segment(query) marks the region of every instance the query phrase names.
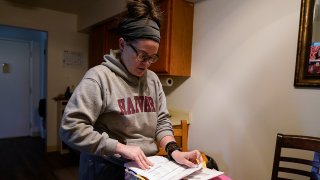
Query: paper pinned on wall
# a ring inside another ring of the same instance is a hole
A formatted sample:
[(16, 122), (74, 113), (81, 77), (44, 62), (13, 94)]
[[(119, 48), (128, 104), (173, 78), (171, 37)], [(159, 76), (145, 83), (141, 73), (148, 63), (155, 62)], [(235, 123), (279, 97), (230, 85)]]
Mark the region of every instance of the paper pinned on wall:
[(82, 67), (83, 65), (83, 53), (79, 52), (65, 50), (63, 53), (63, 67), (68, 67), (75, 68)]

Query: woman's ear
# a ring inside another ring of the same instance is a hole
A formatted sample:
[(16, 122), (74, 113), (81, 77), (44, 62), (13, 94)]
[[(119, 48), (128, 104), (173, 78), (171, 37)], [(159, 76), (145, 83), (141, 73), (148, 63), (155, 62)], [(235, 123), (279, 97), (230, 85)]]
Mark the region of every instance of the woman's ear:
[(119, 38), (119, 46), (120, 52), (122, 52), (124, 48), (125, 44), (125, 40), (123, 38)]

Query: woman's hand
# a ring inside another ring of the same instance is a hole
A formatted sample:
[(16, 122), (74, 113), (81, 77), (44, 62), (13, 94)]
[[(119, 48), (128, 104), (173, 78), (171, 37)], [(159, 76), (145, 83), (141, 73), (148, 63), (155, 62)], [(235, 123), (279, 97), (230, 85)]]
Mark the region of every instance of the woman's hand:
[(198, 150), (194, 150), (189, 152), (182, 152), (178, 150), (176, 150), (172, 152), (171, 156), (177, 163), (188, 166), (189, 167), (194, 167), (200, 163), (204, 162), (203, 161), (201, 154)]
[(130, 159), (136, 162), (141, 169), (145, 170), (150, 168), (150, 166), (153, 166), (153, 163), (150, 161), (148, 159), (145, 155), (143, 151), (142, 151), (140, 147), (136, 146), (125, 145), (120, 143), (118, 143), (116, 147), (116, 153), (120, 154), (122, 156), (127, 159)]

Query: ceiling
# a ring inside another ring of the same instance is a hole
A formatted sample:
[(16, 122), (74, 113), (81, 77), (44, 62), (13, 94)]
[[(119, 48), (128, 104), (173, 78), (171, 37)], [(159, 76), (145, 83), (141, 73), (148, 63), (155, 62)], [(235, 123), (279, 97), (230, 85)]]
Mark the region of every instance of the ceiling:
[(49, 9), (59, 11), (65, 12), (67, 13), (78, 14), (92, 3), (93, 3), (98, 0), (5, 0), (15, 6), (22, 6), (30, 8), (34, 8), (37, 7)]
[[(24, 6), (24, 8), (33, 8), (38, 7), (48, 9), (65, 12), (66, 13), (79, 14), (85, 9), (89, 7), (93, 3), (95, 3), (100, 0), (5, 0), (15, 6)], [(195, 3), (200, 1), (202, 0), (185, 0), (187, 1)]]

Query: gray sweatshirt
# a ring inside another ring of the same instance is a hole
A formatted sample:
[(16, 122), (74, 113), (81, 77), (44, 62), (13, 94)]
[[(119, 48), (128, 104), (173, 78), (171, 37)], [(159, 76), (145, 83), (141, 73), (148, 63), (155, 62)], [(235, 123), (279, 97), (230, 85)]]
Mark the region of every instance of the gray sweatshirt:
[(166, 99), (160, 82), (156, 74), (149, 70), (143, 76), (139, 78), (130, 74), (118, 59), (111, 55), (104, 55), (105, 62), (88, 70), (84, 77), (74, 91), (65, 109), (61, 123), (60, 132), (61, 139), (69, 146), (82, 152), (103, 156), (106, 155), (114, 155), (117, 142), (129, 145), (135, 145), (140, 147), (147, 156), (154, 155), (158, 152), (156, 141), (160, 141), (164, 136), (173, 135), (171, 122), (170, 122), (166, 104)]

